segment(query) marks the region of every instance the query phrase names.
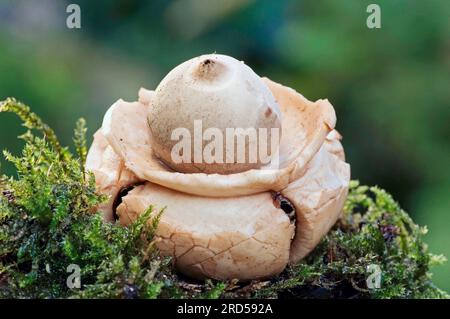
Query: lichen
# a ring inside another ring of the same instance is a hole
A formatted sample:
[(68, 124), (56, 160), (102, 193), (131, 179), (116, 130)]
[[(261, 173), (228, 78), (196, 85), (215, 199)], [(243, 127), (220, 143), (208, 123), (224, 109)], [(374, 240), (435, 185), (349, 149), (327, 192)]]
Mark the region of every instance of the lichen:
[[(69, 153), (68, 148), (62, 147), (53, 130), (25, 105), (12, 99), (0, 102), (0, 112), (13, 112), (19, 115), (28, 130), (21, 138), (26, 142), (22, 154), (16, 157), (6, 151), (4, 156), (16, 166), (17, 177), (1, 176), (0, 181), (0, 298), (232, 298), (237, 297), (272, 298), (448, 298), (447, 294), (433, 285), (429, 270), (431, 265), (443, 262), (443, 257), (430, 254), (422, 238), (426, 229), (415, 224), (389, 194), (377, 187), (360, 186), (357, 181), (352, 182), (342, 216), (338, 222), (311, 254), (299, 264), (287, 268), (283, 273), (269, 281), (239, 282), (193, 281), (177, 274), (169, 258), (161, 258), (154, 244), (153, 236), (162, 211), (156, 211), (151, 207), (136, 221), (127, 228), (103, 221), (100, 215), (95, 213), (95, 206), (107, 199), (95, 193), (95, 182), (93, 176), (84, 172), (84, 163), (86, 156), (86, 129), (84, 119), (77, 122), (74, 138), (76, 154)], [(77, 265), (80, 270), (81, 286), (69, 288), (67, 282), (73, 272), (67, 271), (69, 265)], [(376, 270), (380, 270), (380, 276), (376, 278)], [(368, 286), (372, 277), (374, 285)]]

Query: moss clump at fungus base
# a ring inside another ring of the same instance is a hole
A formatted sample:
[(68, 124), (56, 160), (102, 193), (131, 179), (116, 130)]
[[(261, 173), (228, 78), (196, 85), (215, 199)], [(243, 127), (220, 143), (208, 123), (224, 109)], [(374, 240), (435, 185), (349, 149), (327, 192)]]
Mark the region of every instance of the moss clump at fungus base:
[[(77, 155), (71, 154), (67, 148), (61, 147), (54, 132), (23, 104), (13, 99), (0, 102), (0, 112), (13, 112), (19, 115), (29, 130), (21, 137), (26, 143), (21, 156), (14, 156), (5, 151), (6, 158), (14, 164), (17, 170), (17, 177), (1, 176), (0, 181), (0, 298), (218, 298), (222, 297), (283, 298), (448, 298), (447, 294), (433, 285), (429, 269), (431, 265), (442, 262), (444, 258), (429, 253), (422, 239), (426, 229), (416, 225), (411, 219), (386, 192), (376, 187), (361, 186), (356, 182), (352, 182), (342, 217), (311, 254), (299, 264), (288, 268), (280, 275), (268, 281), (239, 282), (191, 281), (177, 274), (173, 269), (170, 259), (160, 257), (153, 244), (153, 236), (161, 213), (151, 208), (128, 227), (105, 222), (92, 209), (107, 198), (96, 194), (93, 176), (84, 174), (86, 149), (84, 120), (78, 122), (74, 139)], [(81, 288), (68, 288), (67, 279), (73, 273), (66, 271), (71, 263), (80, 266)], [(366, 286), (374, 266), (380, 269), (381, 275), (378, 288)], [(36, 132), (42, 133), (42, 137), (36, 136)]]

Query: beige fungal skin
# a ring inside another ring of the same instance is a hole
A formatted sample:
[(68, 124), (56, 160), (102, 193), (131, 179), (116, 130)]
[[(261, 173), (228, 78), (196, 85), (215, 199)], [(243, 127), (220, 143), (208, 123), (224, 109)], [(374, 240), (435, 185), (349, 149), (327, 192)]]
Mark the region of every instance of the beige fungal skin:
[[(195, 131), (194, 126), (195, 121), (201, 121), (203, 131), (213, 128), (219, 131), (225, 138), (227, 129), (267, 129), (268, 136), (265, 141), (270, 147), (271, 137), (271, 129), (278, 129), (278, 136), (281, 137), (281, 113), (279, 107), (272, 94), (260, 77), (242, 62), (228, 56), (217, 54), (211, 54), (194, 58), (183, 63), (170, 71), (157, 87), (150, 103), (148, 121), (150, 128), (152, 148), (155, 154), (165, 163), (176, 171), (188, 173), (228, 174), (246, 171), (260, 167), (262, 164), (259, 158), (251, 159), (249, 155), (249, 143), (246, 139), (246, 155), (242, 160), (238, 160), (237, 150), (227, 163), (226, 154), (226, 142), (222, 143), (223, 154), (222, 159), (225, 163), (208, 163), (204, 161), (197, 162), (193, 152), (201, 153), (210, 140), (202, 141), (200, 145), (194, 142)], [(190, 162), (177, 163), (173, 161), (171, 152), (179, 140), (173, 133), (178, 128), (183, 128), (189, 130), (191, 142)], [(245, 137), (244, 133), (236, 133), (236, 140), (240, 136)], [(279, 137), (275, 144), (279, 145)]]
[[(296, 263), (308, 254), (335, 223), (341, 212), (347, 194), (351, 167), (346, 163), (340, 135), (335, 129), (336, 118), (333, 107), (327, 100), (309, 101), (297, 92), (263, 77), (264, 82), (279, 105), (282, 116), (282, 136), (280, 146), (280, 165), (278, 169), (253, 169), (231, 174), (186, 173), (175, 171), (160, 161), (153, 148), (152, 138), (147, 120), (156, 92), (140, 89), (138, 102), (117, 101), (107, 112), (101, 129), (96, 134), (88, 156), (87, 168), (94, 173), (99, 192), (110, 195), (111, 200), (99, 208), (107, 220), (112, 220), (114, 198), (122, 188), (141, 183), (123, 197), (116, 211), (119, 221), (126, 226), (151, 205), (166, 209), (156, 232), (157, 244), (163, 254), (173, 256), (178, 269), (187, 275), (198, 278), (233, 279), (249, 280), (269, 277), (281, 272), (288, 263)], [(290, 201), (295, 209), (295, 220), (290, 220), (287, 214), (275, 206), (271, 196), (277, 191)]]
[(173, 256), (178, 269), (191, 277), (200, 278), (211, 278), (222, 280), (237, 278), (244, 280), (267, 278), (281, 272), (288, 262), (291, 240), (294, 234), (294, 227), (283, 210), (275, 207), (270, 193), (266, 192), (258, 194), (233, 198), (212, 198), (195, 196), (175, 191), (151, 183), (147, 183), (132, 190), (123, 200), (117, 211), (121, 223), (126, 225), (138, 217), (139, 213), (151, 205), (156, 205), (156, 209), (166, 208), (161, 218), (157, 232), (157, 246), (164, 255)]
[(94, 134), (94, 140), (87, 157), (86, 164), (86, 170), (92, 172), (95, 177), (97, 188), (97, 192), (106, 196), (109, 198), (97, 209), (103, 213), (105, 220), (109, 221), (113, 221), (113, 205), (121, 189), (139, 182), (139, 178), (133, 173), (125, 167), (124, 161), (116, 154), (100, 130)]
[(327, 150), (328, 146), (324, 145), (308, 164), (305, 171), (304, 175), (291, 183), (281, 192), (283, 196), (287, 197), (294, 205), (297, 213), (296, 224), (296, 234), (292, 242), (290, 258), (290, 263), (296, 263), (308, 254), (318, 244), (321, 239), (335, 223), (341, 212), (348, 190), (348, 182), (350, 178), (350, 170), (349, 165)]

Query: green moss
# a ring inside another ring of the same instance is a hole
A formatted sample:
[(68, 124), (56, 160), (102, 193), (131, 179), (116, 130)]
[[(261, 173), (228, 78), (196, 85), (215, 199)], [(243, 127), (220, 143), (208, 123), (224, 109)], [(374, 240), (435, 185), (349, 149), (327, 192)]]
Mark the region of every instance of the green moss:
[[(279, 294), (308, 296), (317, 294), (324, 297), (345, 298), (357, 297), (362, 298), (436, 298), (447, 297), (446, 293), (435, 287), (431, 281), (429, 270), (430, 265), (440, 263), (446, 260), (441, 256), (436, 256), (427, 252), (427, 245), (421, 240), (427, 230), (416, 225), (411, 219), (385, 191), (377, 187), (360, 186), (357, 181), (352, 181), (342, 217), (322, 241), (315, 251), (299, 264), (288, 269), (274, 282), (255, 293), (259, 296), (279, 296)], [(368, 289), (367, 280), (378, 268), (380, 272), (379, 289), (374, 284), (372, 289)]]
[[(21, 156), (14, 156), (5, 151), (6, 158), (14, 164), (17, 170), (17, 177), (1, 176), (0, 184), (0, 297), (8, 298), (190, 298), (251, 297), (260, 298), (287, 297), (310, 298), (324, 297), (339, 298), (448, 298), (447, 294), (435, 287), (431, 281), (430, 266), (443, 262), (444, 257), (429, 254), (422, 238), (426, 230), (416, 225), (410, 218), (386, 192), (376, 187), (359, 186), (357, 182), (352, 182), (342, 217), (314, 251), (298, 265), (287, 268), (283, 273), (269, 281), (245, 283), (233, 281), (227, 283), (211, 281), (195, 282), (178, 275), (174, 270), (170, 259), (160, 257), (153, 241), (153, 236), (162, 212), (155, 212), (152, 207), (128, 228), (104, 222), (93, 208), (106, 199), (95, 193), (94, 176), (84, 174), (84, 163), (86, 156), (86, 130), (84, 120), (77, 122), (74, 138), (77, 155), (71, 154), (67, 148), (62, 147), (53, 131), (24, 105), (12, 99), (0, 102), (0, 112), (13, 112), (19, 115), (29, 130), (21, 137), (26, 143)], [(69, 289), (66, 283), (72, 272), (66, 269), (71, 264), (79, 265), (82, 288)], [(376, 268), (382, 272), (379, 288), (367, 288), (367, 278)]]

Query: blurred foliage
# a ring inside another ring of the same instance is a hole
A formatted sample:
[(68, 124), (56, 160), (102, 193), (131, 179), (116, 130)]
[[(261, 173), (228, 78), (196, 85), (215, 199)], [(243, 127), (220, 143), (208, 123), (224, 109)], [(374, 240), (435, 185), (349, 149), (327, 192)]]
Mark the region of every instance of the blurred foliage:
[[(5, 0), (0, 3), (0, 99), (11, 96), (26, 100), (54, 127), (63, 144), (68, 145), (71, 138), (71, 124), (80, 116), (86, 117), (90, 128), (99, 127), (104, 111), (118, 98), (135, 100), (140, 85), (152, 89), (172, 67), (189, 58), (205, 53), (217, 52), (231, 55), (246, 62), (259, 74), (295, 88), (310, 99), (328, 98), (337, 110), (339, 131), (343, 134), (348, 163), (352, 164), (352, 176), (367, 184), (379, 185), (391, 192), (420, 223), (429, 225), (428, 242), (433, 250), (450, 256), (450, 233), (447, 226), (450, 222), (450, 169), (450, 30), (450, 2), (445, 0), (375, 0), (381, 7), (382, 29), (371, 30), (366, 27), (367, 5), (375, 1), (331, 0), (308, 1), (286, 0), (275, 1), (261, 0), (197, 0), (153, 1), (121, 0), (77, 1), (82, 11), (82, 29), (69, 31), (65, 26), (67, 2), (54, 0)], [(23, 147), (13, 138), (19, 134), (14, 117), (0, 117), (0, 147), (17, 152)], [(435, 282), (450, 291), (450, 264), (436, 270)], [(2, 160), (3, 170), (12, 174), (14, 167)]]

